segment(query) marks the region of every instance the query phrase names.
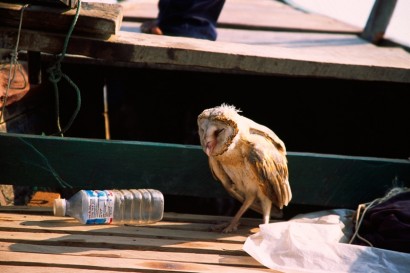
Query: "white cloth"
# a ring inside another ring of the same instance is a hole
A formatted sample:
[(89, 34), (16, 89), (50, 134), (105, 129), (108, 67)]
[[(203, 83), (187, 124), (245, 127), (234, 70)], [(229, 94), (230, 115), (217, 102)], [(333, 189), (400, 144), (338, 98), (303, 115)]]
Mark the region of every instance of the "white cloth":
[(288, 221), (260, 225), (260, 231), (248, 237), (244, 244), (243, 249), (260, 263), (269, 268), (289, 273), (301, 272), (308, 273), (379, 273), (383, 272), (396, 273), (410, 273), (410, 254), (370, 247), (348, 244), (352, 234), (352, 221), (351, 217), (354, 211), (341, 209), (324, 211), (300, 215)]

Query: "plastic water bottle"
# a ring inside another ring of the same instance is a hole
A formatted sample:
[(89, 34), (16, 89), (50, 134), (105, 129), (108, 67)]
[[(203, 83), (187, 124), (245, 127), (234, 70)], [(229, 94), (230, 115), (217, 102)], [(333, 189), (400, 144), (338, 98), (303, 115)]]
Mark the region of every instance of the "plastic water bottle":
[(125, 224), (136, 225), (142, 225), (154, 223), (162, 219), (164, 210), (164, 197), (160, 191), (152, 189), (130, 189), (126, 190), (81, 190), (68, 199), (55, 199), (53, 210), (55, 216), (72, 216), (83, 224), (112, 224), (121, 225)]

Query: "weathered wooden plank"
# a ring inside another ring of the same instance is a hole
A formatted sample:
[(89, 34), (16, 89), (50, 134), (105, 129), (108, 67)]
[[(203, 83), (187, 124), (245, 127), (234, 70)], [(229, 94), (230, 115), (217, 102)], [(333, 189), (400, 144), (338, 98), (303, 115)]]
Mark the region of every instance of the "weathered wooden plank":
[[(123, 16), (121, 6), (117, 4), (102, 3), (94, 2), (81, 2), (80, 14), (73, 31), (73, 35), (84, 35), (88, 37), (101, 37), (106, 38), (118, 32), (120, 28)], [(58, 7), (49, 7), (30, 5), (24, 9), (23, 16), (22, 28), (47, 32), (54, 32), (66, 35), (72, 23), (77, 10)], [(0, 25), (18, 28), (20, 21), (20, 17), (23, 5), (0, 3)]]
[[(242, 0), (227, 0), (221, 13), (218, 22), (218, 27), (225, 28), (257, 29), (262, 30), (298, 31), (336, 33), (344, 33), (357, 34), (361, 32), (361, 29), (322, 15), (306, 13), (293, 8), (279, 1), (267, 0), (250, 1)], [(158, 11), (158, 1), (154, 0), (140, 0), (138, 1), (124, 1), (120, 3), (123, 7), (124, 13), (124, 21), (143, 21), (156, 18)]]
[(24, 232), (2, 231), (0, 234), (0, 241), (4, 241), (20, 243), (31, 243), (48, 245), (73, 246), (81, 246), (86, 245), (92, 247), (98, 247), (122, 249), (143, 249), (155, 251), (166, 251), (170, 252), (177, 251), (181, 251), (191, 253), (208, 253), (215, 254), (246, 255), (242, 248), (242, 243), (211, 242), (196, 240), (168, 239), (146, 238), (142, 236), (134, 238), (115, 235), (107, 236), (92, 234), (93, 235), (78, 234), (74, 234), (42, 232), (36, 232), (36, 236), (33, 236), (31, 232)]
[[(164, 215), (164, 219), (175, 222), (179, 222), (200, 223), (208, 223), (211, 221), (217, 221), (219, 222), (224, 221), (228, 221), (232, 218), (229, 216), (206, 215), (190, 214), (180, 213), (166, 212)], [(258, 225), (260, 223), (260, 219), (248, 218), (245, 217), (241, 218), (241, 225), (251, 227)]]
[(85, 246), (84, 247), (64, 246), (41, 245), (35, 244), (0, 242), (0, 251), (20, 252), (24, 253), (28, 251), (32, 253), (61, 254), (78, 256), (101, 257), (112, 257), (132, 259), (145, 259), (165, 261), (183, 262), (202, 263), (220, 265), (236, 265), (261, 267), (260, 263), (250, 256), (241, 256), (223, 255), (223, 256), (215, 254), (187, 253), (179, 252), (160, 252), (145, 250), (141, 251), (137, 250), (126, 250), (93, 248)]
[[(207, 216), (208, 222), (202, 224), (187, 222), (181, 222), (177, 223), (163, 220), (151, 225), (143, 226), (126, 226), (104, 225), (81, 225), (74, 219), (70, 217), (38, 216), (32, 215), (29, 226), (25, 215), (0, 213), (0, 231), (11, 231), (16, 230), (28, 232), (46, 232), (46, 231), (58, 233), (73, 234), (78, 234), (82, 233), (90, 235), (93, 234), (102, 236), (105, 235), (109, 236), (113, 235), (136, 238), (139, 237), (150, 238), (185, 239), (195, 239), (204, 241), (227, 242), (232, 242), (243, 243), (250, 234), (249, 229), (253, 228), (253, 233), (257, 231), (258, 224), (261, 224), (261, 220), (257, 221), (254, 219), (253, 226), (242, 224), (247, 220), (242, 221), (239, 230), (233, 234), (221, 234), (209, 230), (210, 225), (218, 219)], [(231, 220), (227, 216), (226, 221)]]
[(19, 253), (3, 251), (0, 251), (1, 258), (0, 264), (17, 265), (56, 266), (67, 268), (74, 267), (81, 269), (99, 269), (101, 273), (105, 270), (115, 270), (119, 271), (124, 270), (158, 270), (170, 272), (224, 272), (228, 273), (257, 272), (279, 272), (271, 269), (252, 267), (239, 267), (204, 264), (180, 262), (137, 259), (129, 259), (108, 257), (101, 259), (100, 257), (76, 256), (74, 260), (72, 255), (41, 254), (35, 253)]
[[(406, 83), (410, 82), (410, 54), (399, 48), (380, 48), (354, 36), (346, 37), (342, 46), (329, 45), (309, 47), (285, 47), (273, 45), (265, 46), (207, 41), (199, 39), (153, 35), (120, 31), (117, 35), (113, 35), (110, 39), (90, 39), (82, 37), (71, 37), (67, 54), (81, 55), (101, 60), (108, 64), (119, 64), (158, 68), (173, 69), (177, 68), (193, 71), (204, 71), (247, 74), (277, 75), (334, 78), (356, 80), (399, 82)], [(22, 31), (20, 39), (20, 50), (37, 51), (54, 54), (60, 54), (63, 47), (64, 37), (60, 35), (40, 32)], [(14, 48), (17, 35), (16, 29), (0, 28), (0, 48)]]
[(7, 201), (3, 193), (0, 191), (0, 206), (6, 206), (8, 202)]
[[(155, 188), (166, 194), (217, 198), (215, 197), (228, 197), (221, 185), (213, 179), (210, 173), (206, 157), (199, 146), (154, 143), (131, 141), (114, 141), (36, 136), (32, 135), (7, 134), (1, 133), (0, 138), (0, 164), (4, 170), (0, 174), (0, 180), (4, 184), (47, 186), (59, 186), (58, 177), (74, 187), (95, 189), (104, 188)], [(358, 204), (371, 201), (384, 195), (386, 191), (398, 183), (399, 186), (410, 186), (410, 161), (406, 160), (344, 156), (289, 152), (288, 156), (290, 177), (293, 195), (292, 204), (313, 205), (330, 207), (357, 208)]]
[[(231, 216), (213, 215), (190, 214), (170, 212), (165, 211), (163, 218), (160, 222), (149, 224), (150, 227), (154, 226), (160, 228), (163, 226), (168, 227), (172, 226), (173, 229), (188, 229), (198, 231), (209, 231), (208, 226), (209, 223), (215, 221), (219, 222), (228, 221), (232, 218)], [(38, 214), (30, 216), (34, 219), (41, 221), (47, 219), (51, 221), (49, 226), (56, 224), (55, 221), (64, 220), (67, 222), (67, 217), (62, 217), (52, 216), (53, 212), (52, 208), (48, 207), (44, 207), (14, 206), (0, 206), (0, 212), (8, 213), (1, 216), (9, 220), (23, 220), (26, 218), (23, 214)], [(242, 217), (241, 221), (241, 225), (245, 227), (253, 227), (260, 224), (260, 219)], [(98, 229), (98, 225), (80, 225), (84, 228), (86, 227), (90, 229)], [(183, 227), (183, 225), (187, 225), (188, 222), (190, 227)]]
[[(361, 30), (351, 25), (335, 20), (332, 18), (317, 14), (309, 14), (296, 9), (279, 1), (265, 0), (252, 1), (242, 0), (227, 0), (223, 10), (218, 21), (225, 24), (226, 26), (238, 24), (242, 28), (255, 29), (255, 26), (260, 29), (271, 30), (275, 29), (278, 30), (309, 31), (316, 32), (339, 33), (357, 33)], [(274, 26), (273, 28), (263, 26)]]
[[(1, 265), (1, 267), (2, 273), (19, 273), (23, 272), (30, 273), (44, 273), (45, 269), (44, 267), (40, 266), (39, 266), (23, 264), (21, 265)], [(47, 271), (51, 272), (68, 273), (102, 273), (100, 272), (109, 273), (118, 273), (118, 271), (106, 270), (102, 271), (101, 269), (96, 269), (68, 268), (64, 268), (56, 266), (47, 266)]]
[[(18, 205), (16, 206), (12, 206), (8, 205), (10, 206), (0, 206), (0, 212), (12, 213), (16, 213), (16, 215), (24, 213), (27, 214), (36, 214), (36, 218), (37, 216), (41, 217), (43, 215), (50, 215), (54, 214), (52, 208), (48, 207), (34, 207), (22, 206)], [(6, 186), (11, 186), (11, 190), (13, 190), (12, 185), (8, 185)], [(6, 185), (4, 184), (3, 184), (1, 185)]]
[(40, 191), (36, 191), (38, 192), (35, 192), (29, 201), (27, 205), (31, 207), (53, 207), (53, 203), (55, 199), (57, 199), (61, 198), (59, 193), (55, 193)]
[(45, 6), (49, 6), (56, 7), (54, 6), (62, 7), (66, 7), (73, 8), (77, 7), (78, 3), (78, 0), (1, 0), (0, 2), (7, 2), (15, 4), (17, 3), (20, 4), (41, 5)]
[[(276, 46), (288, 48), (320, 47), (333, 47), (338, 45), (353, 44), (351, 40), (352, 39), (356, 40), (356, 36), (348, 34), (316, 33), (301, 32), (279, 31), (256, 30), (242, 29), (236, 29), (224, 27), (218, 27), (218, 32), (217, 41), (222, 42), (247, 44)], [(124, 21), (121, 25), (120, 30), (128, 32), (141, 33), (140, 29), (141, 23), (137, 22)], [(363, 40), (360, 44), (364, 44)], [(357, 41), (361, 41), (358, 38)]]
[[(67, 232), (70, 231), (75, 233), (80, 232), (112, 233), (133, 236), (137, 233), (162, 238), (166, 237), (181, 238), (202, 238), (202, 240), (231, 241), (242, 241), (245, 237), (258, 231), (258, 227), (262, 219), (242, 217), (240, 226), (234, 235), (210, 232), (210, 225), (217, 223), (230, 221), (232, 216), (211, 215), (189, 214), (169, 212), (164, 212), (164, 216), (162, 220), (158, 222), (143, 226), (135, 225), (128, 225), (124, 226), (120, 225), (81, 225), (73, 218), (52, 216), (52, 208), (40, 207), (16, 206), (0, 206), (0, 222), (4, 222), (3, 229), (26, 228), (23, 223), (27, 220), (26, 215), (29, 214), (32, 221), (37, 221), (42, 222), (37, 229), (43, 230), (43, 229)], [(163, 232), (166, 228), (170, 233), (165, 236)], [(34, 229), (30, 225), (27, 229)]]
[[(194, 230), (200, 225), (198, 224), (186, 223), (182, 225), (164, 221), (157, 225), (159, 228), (151, 227), (146, 227), (140, 226), (127, 229), (119, 226), (80, 226), (71, 219), (62, 220), (58, 222), (55, 220), (44, 220), (50, 222), (41, 222), (42, 227), (35, 227), (31, 226), (23, 228), (16, 227), (16, 224), (26, 225), (26, 221), (14, 221), (14, 223), (6, 222), (0, 219), (2, 223), (0, 230), (4, 231), (17, 229), (20, 231), (33, 232), (50, 231), (71, 234), (84, 233), (92, 235), (109, 235), (109, 236), (113, 235), (137, 238), (142, 237), (146, 238), (189, 239), (193, 239), (205, 241), (226, 242), (232, 242), (243, 243), (249, 233), (249, 228), (243, 228), (243, 225), (234, 235), (215, 234), (215, 232), (208, 231), (211, 224), (203, 224), (200, 226), (207, 227), (207, 231), (200, 231)], [(255, 225), (255, 231), (257, 231), (257, 225)], [(55, 227), (50, 226), (55, 224)]]

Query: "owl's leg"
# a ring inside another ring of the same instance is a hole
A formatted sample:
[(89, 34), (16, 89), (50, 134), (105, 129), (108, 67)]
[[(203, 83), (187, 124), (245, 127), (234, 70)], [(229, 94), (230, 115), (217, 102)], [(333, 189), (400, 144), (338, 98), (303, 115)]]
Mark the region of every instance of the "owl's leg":
[(240, 223), (239, 222), (240, 219), (243, 215), (249, 208), (255, 200), (256, 196), (256, 194), (251, 194), (253, 195), (248, 195), (244, 201), (243, 202), (240, 208), (237, 212), (234, 217), (231, 221), (230, 223), (224, 223), (213, 227), (213, 230), (222, 230), (223, 233), (229, 233), (237, 230)]
[(270, 216), (272, 207), (272, 202), (268, 199), (264, 200), (261, 203), (263, 215), (263, 222), (264, 224), (268, 224), (270, 220)]

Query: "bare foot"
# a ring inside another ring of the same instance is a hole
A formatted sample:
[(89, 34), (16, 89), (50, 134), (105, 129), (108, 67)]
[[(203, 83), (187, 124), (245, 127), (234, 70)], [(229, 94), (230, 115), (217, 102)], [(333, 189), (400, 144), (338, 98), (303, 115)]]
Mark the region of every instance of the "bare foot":
[(149, 20), (151, 21), (146, 21), (141, 24), (140, 29), (142, 33), (153, 34), (159, 35), (163, 35), (163, 34), (161, 30), (157, 25), (157, 20)]

